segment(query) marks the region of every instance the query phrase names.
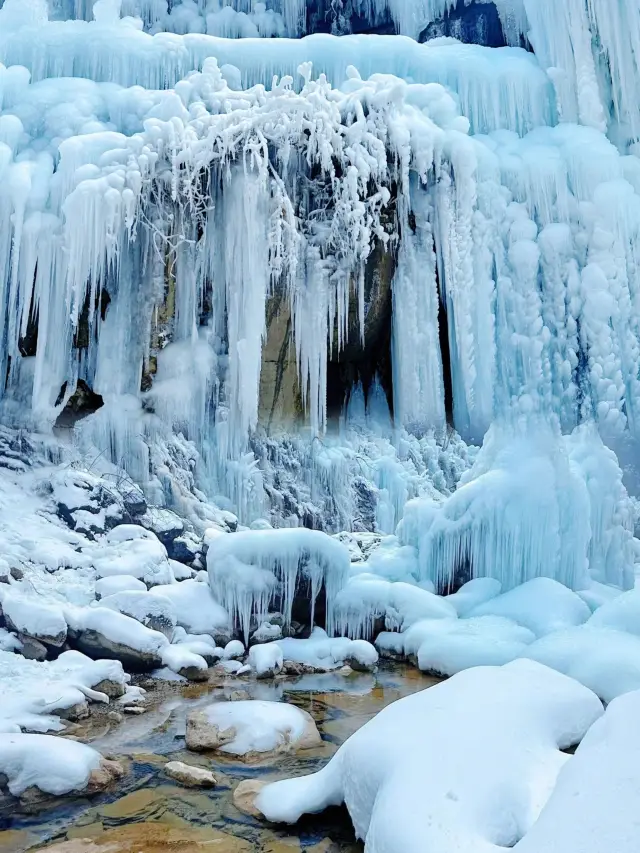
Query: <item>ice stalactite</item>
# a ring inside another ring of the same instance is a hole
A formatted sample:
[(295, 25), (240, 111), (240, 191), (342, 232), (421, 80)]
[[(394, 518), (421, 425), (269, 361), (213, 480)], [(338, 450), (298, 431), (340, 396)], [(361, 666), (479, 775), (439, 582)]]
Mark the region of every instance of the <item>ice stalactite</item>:
[(232, 536), (219, 536), (211, 540), (207, 554), (207, 563), (211, 587), (216, 598), (230, 614), (247, 638), (252, 617), (258, 621), (266, 615), (270, 603), (279, 606), (286, 627), (290, 626), (297, 585), (307, 583), (310, 591), (304, 597), (309, 601), (311, 626), (313, 622), (316, 600), (323, 585), (326, 593), (326, 631), (332, 636), (335, 630), (334, 604), (337, 594), (346, 582), (350, 565), (349, 552), (344, 545), (320, 532), (304, 529), (242, 531)]

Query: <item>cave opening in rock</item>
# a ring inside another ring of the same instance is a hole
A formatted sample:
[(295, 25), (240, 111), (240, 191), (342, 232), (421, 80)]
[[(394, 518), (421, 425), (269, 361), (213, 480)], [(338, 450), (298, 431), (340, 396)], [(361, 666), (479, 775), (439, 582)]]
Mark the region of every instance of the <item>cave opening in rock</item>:
[[(93, 391), (84, 380), (80, 379), (73, 394), (69, 399), (55, 422), (55, 428), (68, 429), (73, 428), (77, 422), (100, 409), (104, 403), (102, 396)], [(65, 381), (61, 388), (56, 402), (56, 406), (62, 402), (67, 392), (67, 384)]]
[(354, 388), (360, 382), (367, 399), (376, 377), (385, 394), (391, 415), (393, 410), (392, 349), (392, 282), (395, 269), (395, 257), (381, 246), (377, 245), (368, 259), (365, 270), (365, 300), (364, 341), (361, 340), (359, 317), (355, 298), (351, 299), (347, 339), (342, 349), (338, 350), (336, 333), (327, 366), (327, 418), (330, 423), (337, 423)]

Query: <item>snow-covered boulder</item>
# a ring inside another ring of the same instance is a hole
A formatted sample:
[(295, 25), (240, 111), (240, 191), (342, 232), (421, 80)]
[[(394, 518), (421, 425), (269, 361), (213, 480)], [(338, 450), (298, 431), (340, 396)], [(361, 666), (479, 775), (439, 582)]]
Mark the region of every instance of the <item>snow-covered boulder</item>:
[(387, 630), (403, 630), (421, 619), (457, 618), (457, 611), (446, 599), (416, 585), (403, 582), (390, 582), (371, 575), (367, 574), (354, 577), (336, 596), (336, 619), (339, 633), (352, 637), (372, 637), (377, 619), (383, 619)]
[(95, 593), (98, 600), (123, 592), (135, 591), (142, 592), (146, 592), (147, 588), (144, 582), (132, 576), (122, 575), (117, 575), (98, 579), (95, 584)]
[(245, 648), (242, 642), (238, 640), (231, 640), (224, 648), (224, 652), (223, 656), (224, 660), (239, 660), (245, 655)]
[(255, 671), (257, 678), (262, 679), (272, 678), (279, 674), (283, 668), (283, 653), (281, 647), (274, 643), (268, 643), (252, 646), (249, 652), (248, 661), (249, 666)]
[(4, 784), (10, 794), (30, 802), (45, 795), (61, 796), (72, 793), (95, 794), (104, 790), (125, 774), (122, 766), (116, 762), (107, 760), (91, 747), (81, 743), (49, 735), (14, 733), (0, 735), (0, 791)]
[(507, 618), (529, 629), (538, 637), (562, 629), (583, 624), (591, 615), (591, 611), (584, 601), (575, 593), (562, 584), (548, 577), (539, 577), (528, 581), (505, 593), (476, 606), (467, 614), (471, 617), (490, 615)]
[(195, 751), (215, 750), (247, 759), (254, 754), (276, 754), (312, 748), (320, 745), (321, 739), (312, 717), (306, 712), (292, 705), (276, 702), (256, 700), (213, 703), (205, 708), (192, 711), (187, 717), (186, 740), (187, 747)]
[(115, 527), (105, 536), (105, 546), (95, 552), (94, 565), (99, 578), (118, 576), (132, 576), (145, 582), (148, 586), (172, 583), (174, 579), (165, 547), (152, 532), (138, 525), (123, 524)]
[(0, 703), (0, 732), (15, 732), (22, 729), (33, 732), (58, 731), (64, 727), (59, 718), (69, 716), (86, 705), (86, 700), (105, 702), (109, 699), (123, 694), (128, 679), (120, 662), (112, 660), (100, 660), (94, 661), (77, 651), (65, 651), (55, 661), (39, 662), (0, 650), (0, 682), (4, 694)]
[(18, 592), (14, 592), (12, 588), (0, 588), (0, 602), (5, 621), (8, 629), (34, 638), (47, 645), (61, 648), (67, 637), (67, 624), (60, 606), (48, 602), (35, 595), (28, 596)]
[(268, 611), (270, 603), (274, 602), (283, 615), (285, 627), (289, 627), (299, 581), (304, 581), (300, 603), (309, 609), (309, 624), (313, 625), (316, 599), (324, 584), (326, 595), (326, 620), (329, 633), (334, 629), (334, 605), (337, 593), (344, 585), (348, 577), (350, 565), (349, 551), (342, 543), (320, 531), (303, 528), (285, 528), (281, 529), (247, 530), (230, 535), (221, 535), (208, 539), (207, 566), (212, 592), (228, 612), (235, 626), (239, 628), (246, 642), (249, 638), (251, 619)]
[(351, 736), (324, 768), (315, 774), (268, 784), (255, 797), (256, 808), (271, 821), (293, 823), (306, 813), (315, 813), (344, 801), (350, 813), (357, 837), (364, 839), (367, 853), (422, 853), (428, 849), (444, 853), (496, 853), (517, 843), (533, 823), (567, 756), (560, 751), (578, 742), (603, 712), (602, 704), (590, 690), (552, 670), (529, 661), (519, 660), (501, 667), (475, 667), (444, 682), (393, 703)]
[(111, 609), (135, 619), (151, 629), (162, 633), (170, 639), (176, 626), (176, 618), (172, 601), (158, 592), (156, 587), (153, 591), (122, 591), (103, 597), (100, 602), (100, 606)]
[(456, 593), (446, 596), (446, 601), (454, 606), (459, 617), (467, 616), (471, 610), (495, 598), (500, 594), (502, 587), (501, 583), (493, 578), (482, 577), (473, 579), (464, 584)]
[(170, 600), (172, 604), (177, 624), (185, 629), (188, 633), (199, 634), (207, 634), (214, 636), (228, 632), (229, 626), (229, 617), (226, 611), (214, 598), (209, 588), (196, 580), (188, 579), (179, 582), (155, 587), (154, 592)]
[(105, 607), (92, 608), (67, 608), (66, 612), (70, 630), (70, 638), (75, 647), (88, 656), (95, 659), (103, 658), (119, 660), (128, 669), (139, 671), (151, 670), (160, 666), (162, 662), (162, 651), (168, 640), (164, 634), (150, 629), (131, 617)]
[(184, 532), (185, 528), (185, 522), (174, 512), (166, 508), (154, 507), (150, 507), (145, 514), (140, 517), (139, 522), (145, 529), (152, 531), (155, 535), (166, 548), (170, 546), (172, 542)]

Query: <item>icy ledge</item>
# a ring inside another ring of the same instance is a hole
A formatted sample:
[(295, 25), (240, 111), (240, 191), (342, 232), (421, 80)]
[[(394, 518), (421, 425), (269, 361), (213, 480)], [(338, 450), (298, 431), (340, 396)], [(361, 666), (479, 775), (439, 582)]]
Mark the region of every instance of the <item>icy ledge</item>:
[[(392, 704), (354, 734), (320, 773), (267, 785), (257, 796), (255, 806), (271, 821), (294, 823), (303, 813), (316, 813), (332, 805), (347, 804), (357, 836), (365, 840), (365, 853), (421, 853), (428, 849), (444, 853), (489, 853), (513, 847), (532, 827), (568, 757), (559, 751), (579, 742), (604, 709), (595, 694), (574, 681), (534, 662), (520, 660), (502, 667), (479, 667), (458, 675), (448, 681)], [(604, 852), (604, 846), (562, 848), (564, 853)], [(636, 829), (632, 846), (605, 848), (617, 852), (637, 850), (640, 842)]]

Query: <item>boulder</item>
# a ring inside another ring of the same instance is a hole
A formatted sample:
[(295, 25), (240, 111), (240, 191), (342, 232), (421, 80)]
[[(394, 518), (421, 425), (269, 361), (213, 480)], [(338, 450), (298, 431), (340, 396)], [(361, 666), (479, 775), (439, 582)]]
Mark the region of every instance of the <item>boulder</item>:
[(67, 625), (60, 608), (43, 602), (36, 596), (27, 597), (12, 591), (7, 591), (2, 600), (2, 608), (5, 622), (8, 630), (17, 634), (23, 634), (36, 640), (48, 646), (59, 648), (63, 646), (67, 638)]
[(22, 656), (30, 660), (34, 660), (40, 662), (46, 660), (48, 653), (47, 647), (37, 639), (28, 636), (24, 634), (18, 633), (17, 638), (21, 645), (20, 652)]
[(176, 537), (166, 545), (169, 558), (184, 564), (191, 565), (200, 553), (200, 544), (197, 539), (188, 533)]
[(124, 695), (126, 691), (125, 685), (119, 682), (109, 679), (104, 679), (93, 686), (93, 690), (103, 693), (110, 699), (117, 699)]
[(165, 508), (154, 507), (147, 510), (147, 512), (138, 519), (138, 523), (144, 528), (153, 532), (166, 548), (170, 546), (172, 542), (184, 532), (185, 526), (183, 520), (175, 513)]
[(178, 761), (170, 761), (163, 768), (166, 775), (187, 787), (197, 787), (212, 788), (216, 786), (217, 782), (215, 777), (211, 771)]
[(106, 658), (121, 661), (125, 670), (142, 671), (149, 671), (161, 667), (162, 663), (161, 657), (157, 652), (137, 649), (120, 642), (109, 639), (96, 630), (89, 629), (76, 632), (71, 641), (73, 647), (95, 660)]

